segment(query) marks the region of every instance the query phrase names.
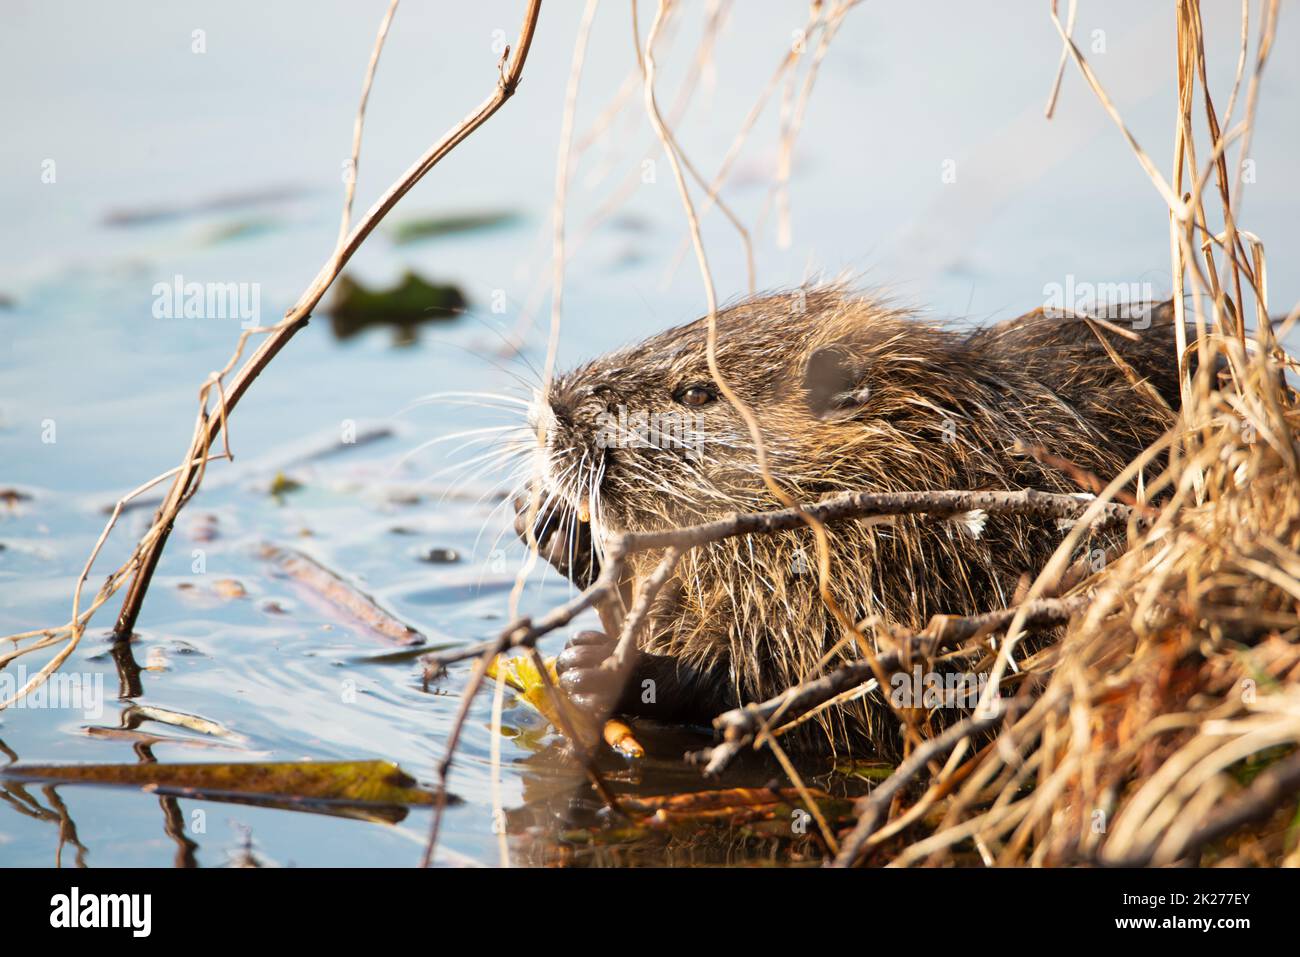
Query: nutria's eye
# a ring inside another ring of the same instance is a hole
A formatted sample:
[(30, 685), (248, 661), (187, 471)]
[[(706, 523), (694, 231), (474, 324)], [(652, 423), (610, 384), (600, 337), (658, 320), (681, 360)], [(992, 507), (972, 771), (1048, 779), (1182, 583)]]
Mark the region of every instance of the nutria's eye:
[(693, 407), (702, 407), (715, 401), (718, 393), (710, 386), (697, 384), (680, 388), (673, 396), (674, 400), (681, 404)]

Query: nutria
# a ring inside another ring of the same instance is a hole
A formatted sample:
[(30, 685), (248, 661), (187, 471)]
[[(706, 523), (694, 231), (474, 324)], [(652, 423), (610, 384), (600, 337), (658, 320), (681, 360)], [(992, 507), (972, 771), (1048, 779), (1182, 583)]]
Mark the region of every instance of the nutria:
[[(1171, 426), (1178, 400), (1172, 308), (1142, 308), (1117, 324), (1049, 317), (1041, 310), (973, 333), (930, 323), (836, 286), (762, 296), (718, 312), (717, 359), (724, 377), (761, 423), (772, 477), (795, 498), (808, 503), (843, 490), (1018, 489), (1079, 493), (1072, 478), (1023, 451), (1037, 445), (1108, 481)], [(561, 374), (531, 408), (529, 428), (546, 436), (537, 536), (543, 556), (581, 586), (599, 569), (600, 543), (609, 532), (660, 529), (781, 506), (762, 482), (750, 433), (736, 409), (719, 393), (706, 364), (707, 320), (699, 319)], [(562, 684), (584, 708), (703, 723), (730, 707), (771, 697), (810, 675), (842, 634), (818, 595), (813, 535), (803, 528), (774, 535), (733, 538), (687, 552), (659, 599), (631, 681), (617, 689), (599, 664), (613, 648), (605, 634), (586, 631), (557, 660)], [(1008, 605), (1023, 574), (1037, 571), (1064, 534), (1053, 520), (989, 516), (982, 529), (913, 515), (885, 523), (847, 522), (829, 525), (835, 598), (855, 621), (871, 616), (898, 628), (920, 630), (934, 613), (971, 614)], [(898, 724), (877, 694), (823, 712), (803, 742), (887, 753)], [(685, 427), (686, 441), (609, 441), (647, 423), (637, 413)], [(643, 553), (629, 563), (634, 576), (647, 576), (659, 556)], [(836, 653), (842, 661), (859, 654), (847, 646)], [(518, 497), (520, 531), (527, 511)]]

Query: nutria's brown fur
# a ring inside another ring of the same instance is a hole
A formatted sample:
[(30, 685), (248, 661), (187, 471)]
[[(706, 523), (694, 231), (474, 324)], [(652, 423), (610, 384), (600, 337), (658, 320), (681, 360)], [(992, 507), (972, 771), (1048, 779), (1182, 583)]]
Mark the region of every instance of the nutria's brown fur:
[[(761, 422), (773, 478), (800, 501), (812, 501), (841, 490), (1020, 489), (1079, 492), (1069, 478), (1016, 451), (1017, 442), (1040, 446), (1108, 480), (1171, 425), (1177, 401), (1171, 309), (1155, 308), (1149, 324), (1125, 320), (1133, 338), (1075, 319), (1029, 315), (972, 333), (943, 328), (834, 287), (770, 295), (741, 303), (718, 314), (718, 356), (723, 375)], [(596, 546), (608, 530), (651, 530), (780, 506), (761, 482), (751, 437), (740, 415), (713, 387), (706, 363), (706, 322), (700, 319), (556, 377), (548, 396), (534, 405), (530, 425), (546, 429), (543, 542), (552, 561), (582, 584), (590, 578), (573, 512), (588, 499)], [(840, 634), (818, 595), (812, 535), (803, 528), (774, 535), (730, 539), (686, 553), (656, 608), (642, 663), (617, 707), (664, 718), (705, 720), (738, 703), (764, 699), (811, 675)], [(990, 516), (978, 537), (960, 523), (915, 516), (884, 523), (848, 522), (830, 526), (833, 593), (854, 621), (871, 616), (902, 628), (919, 629), (936, 613), (967, 614), (1007, 605), (1022, 573), (1036, 571), (1061, 538), (1055, 523)], [(823, 713), (809, 740), (888, 751), (897, 724), (877, 695)], [(597, 438), (612, 420), (672, 411), (698, 414), (699, 456), (677, 447), (611, 447)], [(608, 645), (588, 635), (561, 657), (562, 682), (583, 702), (608, 705), (612, 693), (596, 684)], [(636, 575), (647, 575), (658, 556), (642, 555), (632, 563)], [(642, 701), (645, 678), (654, 680), (653, 704)], [(1103, 336), (1130, 368), (1119, 367), (1099, 337)]]

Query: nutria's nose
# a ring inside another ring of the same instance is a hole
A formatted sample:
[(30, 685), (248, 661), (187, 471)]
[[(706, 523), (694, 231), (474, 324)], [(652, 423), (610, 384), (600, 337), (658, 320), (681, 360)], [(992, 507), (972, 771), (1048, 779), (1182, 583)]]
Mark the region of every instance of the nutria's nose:
[(558, 424), (571, 427), (573, 424), (574, 404), (572, 400), (572, 396), (567, 393), (552, 389), (547, 402), (551, 412)]
[(562, 386), (550, 389), (549, 404), (558, 424), (572, 428), (580, 418), (587, 418), (582, 413), (586, 411), (593, 397), (592, 390), (581, 388), (566, 388)]

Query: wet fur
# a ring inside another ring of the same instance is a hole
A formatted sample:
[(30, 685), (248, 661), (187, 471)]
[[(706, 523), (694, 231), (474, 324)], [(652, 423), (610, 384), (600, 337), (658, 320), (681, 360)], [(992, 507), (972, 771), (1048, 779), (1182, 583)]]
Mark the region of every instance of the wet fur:
[[(1168, 308), (1157, 308), (1136, 342), (1080, 321), (1032, 314), (975, 332), (951, 330), (832, 287), (770, 295), (738, 304), (718, 314), (718, 361), (729, 384), (758, 416), (774, 479), (798, 500), (811, 501), (844, 490), (1008, 489), (1080, 491), (1067, 477), (1014, 450), (1017, 441), (1044, 448), (1108, 480), (1169, 427), (1177, 400), (1172, 327)], [(673, 395), (693, 383), (709, 384), (703, 318), (595, 360), (558, 378), (531, 418), (545, 430), (550, 513), (569, 517), (583, 495), (590, 496), (596, 545), (607, 531), (662, 529), (720, 517), (727, 513), (780, 507), (763, 485), (748, 429), (724, 398), (698, 410), (681, 408)], [(659, 707), (638, 709), (665, 717), (705, 719), (739, 703), (767, 698), (810, 676), (840, 635), (817, 592), (815, 549), (810, 532), (733, 538), (688, 552), (656, 606), (652, 634), (642, 648), (656, 662)], [(1007, 605), (1022, 574), (1037, 570), (1061, 538), (1054, 523), (990, 516), (978, 539), (956, 522), (915, 516), (884, 523), (850, 522), (831, 525), (832, 591), (848, 614), (916, 631), (936, 613), (969, 614)], [(595, 417), (621, 405), (635, 411), (700, 411), (704, 454), (695, 459), (676, 448), (598, 448)], [(801, 739), (807, 744), (890, 751), (898, 723), (877, 693), (825, 712)], [(635, 576), (647, 575), (658, 557), (644, 554), (632, 561)], [(1099, 341), (1103, 334), (1131, 370), (1121, 370)], [(1130, 381), (1133, 375), (1150, 383), (1167, 405)], [(839, 650), (841, 660), (856, 657), (852, 647)], [(624, 707), (635, 707), (635, 680)]]

